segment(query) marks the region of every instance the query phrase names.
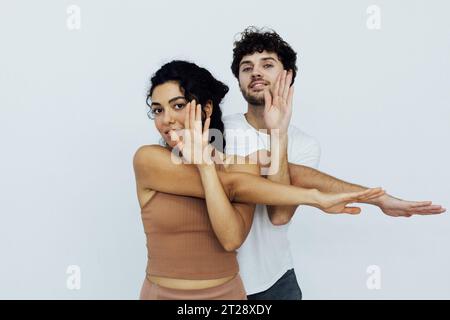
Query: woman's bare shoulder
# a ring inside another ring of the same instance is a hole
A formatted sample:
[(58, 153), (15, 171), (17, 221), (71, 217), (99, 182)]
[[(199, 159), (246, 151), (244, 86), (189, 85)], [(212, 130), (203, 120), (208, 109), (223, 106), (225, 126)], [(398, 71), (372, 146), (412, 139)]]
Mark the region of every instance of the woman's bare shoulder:
[(171, 152), (168, 149), (160, 145), (156, 144), (151, 144), (153, 145), (143, 145), (139, 147), (136, 151), (134, 155), (133, 161), (136, 165), (142, 162), (146, 162), (151, 159), (155, 157), (157, 157), (165, 153)]
[(158, 144), (151, 144), (149, 145), (143, 145), (138, 148), (135, 154), (146, 153), (150, 152), (165, 151), (163, 150), (169, 151), (168, 149)]

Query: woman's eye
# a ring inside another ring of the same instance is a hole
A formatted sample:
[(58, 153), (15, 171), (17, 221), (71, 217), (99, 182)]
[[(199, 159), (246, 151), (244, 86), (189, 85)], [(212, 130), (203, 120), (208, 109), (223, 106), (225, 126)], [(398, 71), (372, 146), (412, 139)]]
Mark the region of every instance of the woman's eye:
[(155, 108), (151, 110), (152, 114), (158, 114), (163, 111), (162, 110), (161, 108), (160, 108)]
[(175, 109), (179, 110), (184, 108), (186, 104), (182, 103), (177, 103), (179, 104), (175, 104), (174, 107)]

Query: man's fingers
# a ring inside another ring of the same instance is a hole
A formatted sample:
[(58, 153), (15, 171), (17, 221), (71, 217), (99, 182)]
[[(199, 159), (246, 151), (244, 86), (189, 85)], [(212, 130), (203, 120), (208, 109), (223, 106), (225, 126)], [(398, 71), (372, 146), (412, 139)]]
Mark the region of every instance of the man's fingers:
[(279, 97), (283, 97), (284, 95), (285, 86), (286, 78), (286, 70), (283, 70), (281, 73), (280, 81), (279, 86), (278, 92), (277, 90), (276, 93)]
[(420, 202), (415, 202), (411, 204), (411, 207), (418, 208), (416, 207), (429, 206), (432, 204), (432, 201), (424, 201)]
[(292, 70), (289, 70), (286, 75), (284, 83), (284, 89), (282, 95), (284, 101), (287, 101), (290, 89), (290, 85), (292, 81)]
[(281, 74), (279, 74), (275, 83), (275, 86), (273, 91), (273, 95), (276, 96), (279, 94), (280, 83), (281, 81), (282, 72), (279, 73)]
[(429, 206), (417, 208), (413, 208), (415, 209), (418, 210), (433, 210), (438, 209), (436, 210), (442, 209), (442, 206), (440, 205), (431, 205)]
[(292, 106), (294, 91), (294, 86), (291, 86), (289, 89), (288, 97), (287, 100), (287, 104), (288, 106)]
[(269, 89), (267, 87), (264, 91), (265, 107), (265, 111), (269, 111), (272, 105), (272, 97)]
[(428, 205), (430, 206), (414, 207), (410, 206), (409, 211), (426, 211), (441, 210), (442, 208), (442, 206), (438, 205)]
[(411, 210), (411, 213), (414, 214), (423, 215), (427, 215), (440, 214), (445, 212), (447, 210), (444, 208), (441, 208), (437, 209), (432, 209), (424, 210), (426, 209), (418, 210)]

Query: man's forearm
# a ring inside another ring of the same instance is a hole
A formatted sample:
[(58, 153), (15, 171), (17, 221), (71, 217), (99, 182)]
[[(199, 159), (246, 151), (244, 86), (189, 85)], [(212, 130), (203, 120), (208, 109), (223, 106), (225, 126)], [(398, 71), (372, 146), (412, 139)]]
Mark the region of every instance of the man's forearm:
[[(267, 175), (267, 179), (271, 181), (287, 185), (291, 185), (291, 181), (287, 154), (288, 144), (288, 139), (287, 135), (281, 136), (275, 135), (271, 135), (271, 166), (270, 172), (271, 174)], [(297, 206), (267, 206), (268, 214), (272, 223), (276, 225), (281, 225), (289, 222), (296, 210)]]
[[(310, 188), (317, 189), (320, 191), (328, 193), (364, 191), (369, 188), (363, 186), (351, 183), (344, 181), (322, 172), (312, 168), (306, 166), (289, 163), (289, 169), (291, 181), (292, 185), (301, 187), (306, 188)], [(366, 203), (377, 204), (377, 200), (371, 200)]]

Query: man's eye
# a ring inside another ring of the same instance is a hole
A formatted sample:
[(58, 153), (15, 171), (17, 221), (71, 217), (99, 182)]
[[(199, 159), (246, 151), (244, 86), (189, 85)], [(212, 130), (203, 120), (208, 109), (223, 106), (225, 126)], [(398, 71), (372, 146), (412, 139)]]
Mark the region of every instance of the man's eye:
[(246, 72), (252, 69), (250, 67), (246, 67), (241, 70), (244, 72)]
[(269, 64), (264, 65), (265, 68), (270, 68), (274, 66), (270, 64)]

